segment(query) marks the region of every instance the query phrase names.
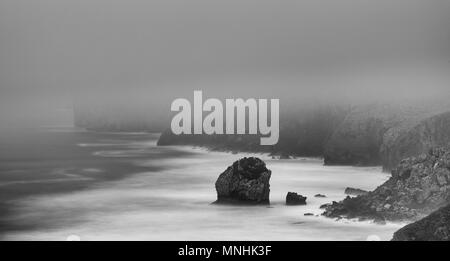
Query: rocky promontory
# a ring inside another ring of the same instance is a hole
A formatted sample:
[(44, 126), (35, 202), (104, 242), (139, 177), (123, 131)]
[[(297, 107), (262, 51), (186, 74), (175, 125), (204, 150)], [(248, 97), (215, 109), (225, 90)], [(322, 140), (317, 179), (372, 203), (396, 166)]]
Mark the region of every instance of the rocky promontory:
[(261, 159), (253, 157), (243, 158), (235, 162), (230, 166), (220, 175), (215, 184), (217, 195), (217, 201), (214, 203), (243, 204), (269, 204), (270, 185), (269, 183), (271, 175), (271, 171), (265, 167), (267, 166)]
[(323, 215), (328, 217), (370, 219), (379, 221), (388, 220), (417, 220), (446, 205), (450, 202), (450, 150), (443, 148), (435, 148), (417, 157), (413, 157), (402, 160), (398, 166), (392, 172), (392, 177), (387, 181), (376, 189), (368, 194), (355, 197), (348, 197), (340, 202), (334, 202), (331, 205), (327, 206)]

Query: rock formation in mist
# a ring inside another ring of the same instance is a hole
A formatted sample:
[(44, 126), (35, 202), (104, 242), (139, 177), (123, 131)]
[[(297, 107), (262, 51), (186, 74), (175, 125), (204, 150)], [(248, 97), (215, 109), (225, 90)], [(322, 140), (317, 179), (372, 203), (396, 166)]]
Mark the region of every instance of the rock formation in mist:
[(382, 165), (385, 170), (389, 171), (398, 164), (401, 159), (410, 156), (416, 156), (435, 146), (447, 146), (450, 142), (449, 128), (450, 124), (450, 105), (446, 102), (437, 102), (433, 104), (381, 104), (361, 105), (350, 108), (344, 106), (338, 107), (317, 107), (307, 112), (287, 113), (280, 118), (280, 139), (277, 145), (271, 146), (259, 146), (259, 136), (245, 135), (173, 135), (170, 130), (165, 130), (157, 145), (189, 145), (204, 146), (214, 150), (229, 151), (268, 152), (275, 155), (288, 156), (305, 156), (324, 157), (325, 165), (356, 165), (361, 166)]
[(278, 143), (273, 146), (260, 146), (260, 139), (259, 135), (173, 135), (170, 129), (164, 131), (157, 144), (161, 146), (168, 145), (190, 145), (207, 147), (213, 150), (226, 151), (266, 152), (284, 157), (291, 156), (319, 157), (323, 155), (324, 145), (336, 127), (344, 118), (348, 112), (348, 108), (344, 106), (340, 107), (334, 106), (325, 106), (293, 112), (281, 112), (280, 119), (280, 138)]
[(353, 106), (324, 104), (283, 108), (280, 113), (280, 140), (275, 146), (261, 146), (259, 135), (174, 135), (167, 127), (169, 123), (169, 117), (163, 113), (156, 113), (153, 117), (151, 112), (157, 109), (140, 104), (98, 104), (94, 101), (78, 104), (74, 107), (75, 125), (89, 130), (106, 131), (140, 131), (157, 132), (165, 129), (158, 141), (158, 145), (190, 145), (207, 147), (213, 150), (228, 151), (265, 152), (284, 157), (292, 156), (323, 157), (326, 165), (357, 165), (361, 166), (380, 165), (388, 172), (395, 167), (402, 158), (416, 156), (434, 146), (447, 146), (450, 141), (449, 129), (450, 125), (450, 103), (446, 100), (441, 101), (423, 102), (417, 102), (362, 104)]
[(398, 163), (400, 159), (411, 156), (415, 156), (436, 146), (444, 146), (450, 144), (450, 112), (446, 112), (425, 119), (401, 134), (395, 139), (392, 142), (383, 144), (381, 149), (381, 153), (384, 169), (390, 169)]
[(333, 202), (333, 204), (327, 207), (323, 215), (330, 217), (339, 217), (367, 219), (372, 219), (381, 221), (388, 220), (417, 220), (450, 203), (450, 149), (436, 148), (417, 157), (413, 157), (402, 160), (399, 164), (392, 172), (392, 177), (387, 181), (376, 189), (366, 195), (358, 196), (353, 198), (349, 197), (340, 202)]
[[(354, 107), (334, 132), (325, 145), (324, 154), (325, 165), (358, 165), (362, 166), (375, 165), (382, 165), (385, 170), (389, 171), (398, 164), (401, 159), (412, 156), (416, 156), (434, 146), (446, 146), (450, 140), (442, 134), (447, 131), (450, 124), (450, 117), (441, 117), (438, 121), (432, 119), (436, 116), (450, 110), (450, 104), (446, 102), (437, 102), (433, 104), (374, 104)], [(423, 146), (413, 145), (420, 136), (424, 136), (422, 140)], [(428, 134), (426, 128), (432, 128), (433, 132)], [(428, 122), (425, 127), (420, 127), (424, 122)], [(434, 142), (428, 142), (424, 139), (432, 139)], [(412, 139), (412, 135), (417, 136)]]
[(267, 169), (265, 163), (258, 158), (251, 157), (249, 158), (243, 158), (235, 162), (224, 171), (218, 178), (215, 184), (217, 195), (217, 199), (216, 203), (247, 204), (269, 204), (270, 185), (269, 183), (271, 175), (271, 171)]

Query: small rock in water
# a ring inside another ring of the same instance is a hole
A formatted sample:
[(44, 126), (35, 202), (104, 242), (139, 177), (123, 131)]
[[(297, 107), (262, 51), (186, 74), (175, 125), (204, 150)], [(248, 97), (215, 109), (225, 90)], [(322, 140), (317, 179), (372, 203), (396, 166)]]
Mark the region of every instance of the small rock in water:
[(345, 190), (345, 194), (355, 196), (359, 196), (368, 194), (368, 191), (362, 190), (362, 189), (347, 187)]
[(321, 209), (325, 209), (330, 206), (332, 205), (329, 203), (328, 204), (324, 204), (319, 207)]
[(304, 216), (314, 216), (314, 214), (312, 213), (305, 213)]
[(303, 197), (302, 195), (298, 195), (297, 193), (293, 192), (288, 192), (287, 196), (286, 197), (286, 205), (306, 205), (306, 201), (307, 197)]
[(261, 159), (253, 157), (248, 158), (243, 158), (235, 162), (230, 166), (220, 175), (215, 184), (217, 195), (217, 199), (216, 203), (253, 204), (269, 204), (270, 183), (271, 171), (267, 169), (265, 164)]
[(326, 198), (326, 195), (321, 194), (317, 194), (313, 197), (320, 198)]

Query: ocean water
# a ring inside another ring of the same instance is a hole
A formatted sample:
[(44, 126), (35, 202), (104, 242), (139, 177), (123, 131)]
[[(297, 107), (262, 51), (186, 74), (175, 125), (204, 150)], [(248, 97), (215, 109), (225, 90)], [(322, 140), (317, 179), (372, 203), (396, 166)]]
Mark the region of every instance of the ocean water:
[[(393, 233), (405, 224), (389, 223), (385, 225), (349, 220), (337, 220), (321, 217), (320, 205), (343, 199), (345, 187), (353, 187), (369, 190), (374, 189), (390, 177), (377, 168), (323, 166), (321, 159), (304, 159), (278, 160), (262, 154), (211, 152), (203, 149), (179, 146), (159, 147), (155, 145), (159, 134), (129, 133), (96, 133), (63, 128), (40, 130), (39, 134), (27, 135), (26, 139), (16, 133), (13, 138), (3, 139), (0, 154), (0, 195), (1, 199), (0, 234), (2, 240), (262, 240), (390, 240)], [(211, 204), (216, 198), (214, 183), (220, 173), (240, 157), (255, 155), (263, 159), (272, 171), (271, 184), (271, 206), (232, 206)], [(308, 197), (306, 206), (285, 206), (285, 197), (288, 191), (297, 192)], [(325, 198), (314, 198), (319, 193), (328, 196)], [(312, 212), (314, 216), (303, 216)]]

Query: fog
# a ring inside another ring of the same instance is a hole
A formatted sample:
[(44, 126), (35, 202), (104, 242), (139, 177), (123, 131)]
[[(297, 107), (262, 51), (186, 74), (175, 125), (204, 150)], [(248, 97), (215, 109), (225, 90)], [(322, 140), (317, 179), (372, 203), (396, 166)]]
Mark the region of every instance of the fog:
[(118, 0), (0, 0), (0, 126), (22, 126), (56, 124), (72, 124), (72, 107), (91, 108), (114, 111), (124, 116), (137, 115), (161, 123), (169, 113), (171, 100), (181, 97), (192, 98), (193, 90), (200, 89), (208, 97), (257, 97), (280, 98), (281, 106), (316, 101), (323, 103), (342, 102), (354, 103), (387, 100), (395, 102), (413, 99), (436, 99), (448, 95), (450, 79), (450, 2), (435, 0), (338, 0), (306, 1), (268, 0), (160, 0), (154, 1)]

